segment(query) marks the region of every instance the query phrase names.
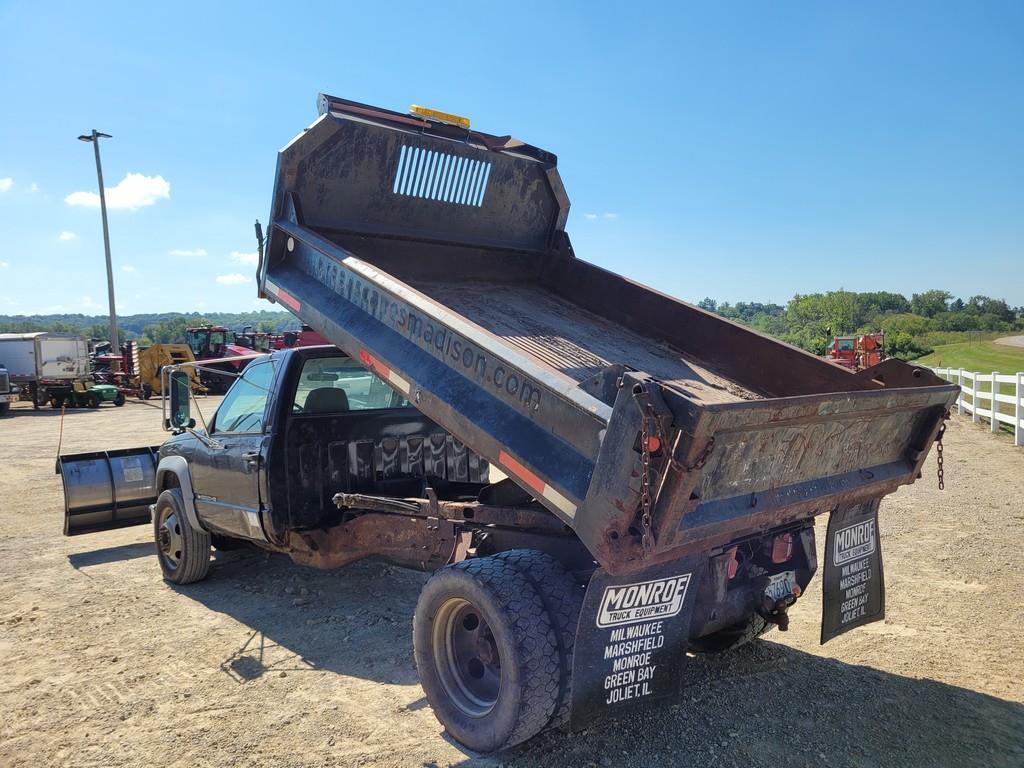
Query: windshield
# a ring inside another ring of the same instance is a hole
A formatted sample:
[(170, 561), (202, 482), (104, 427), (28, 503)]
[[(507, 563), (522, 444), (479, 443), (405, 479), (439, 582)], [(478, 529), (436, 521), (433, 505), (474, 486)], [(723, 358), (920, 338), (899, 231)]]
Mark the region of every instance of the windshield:
[(216, 433), (232, 432), (243, 433), (262, 432), (266, 407), (273, 376), (273, 368), (271, 360), (258, 360), (249, 364), (241, 375), (229, 389), (215, 415), (212, 431)]

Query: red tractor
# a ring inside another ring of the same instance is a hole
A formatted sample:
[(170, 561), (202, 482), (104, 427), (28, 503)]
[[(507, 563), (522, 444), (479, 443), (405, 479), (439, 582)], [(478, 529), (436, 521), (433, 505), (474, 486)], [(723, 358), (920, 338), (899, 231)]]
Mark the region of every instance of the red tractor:
[(874, 366), (885, 359), (884, 346), (884, 333), (879, 332), (874, 334), (867, 334), (859, 336), (841, 336), (835, 337), (827, 358), (834, 362), (854, 370), (860, 370)]
[(201, 326), (186, 329), (186, 341), (197, 361), (210, 360), (218, 361), (200, 369), (201, 384), (212, 394), (224, 394), (234, 379), (245, 367), (249, 359), (230, 360), (230, 358), (252, 355), (253, 349), (236, 343), (234, 333), (223, 326)]
[(280, 336), (275, 338), (273, 346), (277, 349), (323, 345), (332, 343), (308, 325), (302, 325), (300, 331), (286, 331)]

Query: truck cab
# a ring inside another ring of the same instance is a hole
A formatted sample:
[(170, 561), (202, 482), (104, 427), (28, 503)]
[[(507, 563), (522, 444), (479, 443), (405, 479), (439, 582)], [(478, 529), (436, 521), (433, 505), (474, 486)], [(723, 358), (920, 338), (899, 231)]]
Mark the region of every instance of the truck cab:
[(10, 404), (18, 399), (18, 390), (11, 384), (9, 372), (4, 365), (0, 362), (0, 417), (5, 416), (8, 412), (10, 408)]
[[(253, 359), (232, 385), (204, 429), (179, 431), (160, 447), (156, 490), (191, 485), (194, 515), (201, 528), (217, 535), (244, 539), (275, 548), (288, 548), (288, 532), (329, 526), (340, 514), (330, 500), (336, 492), (396, 496), (421, 496), (427, 483), (440, 488), (458, 484), (463, 495), (487, 484), (489, 466), (427, 418), (377, 376), (333, 346), (285, 349)], [(173, 551), (162, 551), (172, 572), (176, 561)]]

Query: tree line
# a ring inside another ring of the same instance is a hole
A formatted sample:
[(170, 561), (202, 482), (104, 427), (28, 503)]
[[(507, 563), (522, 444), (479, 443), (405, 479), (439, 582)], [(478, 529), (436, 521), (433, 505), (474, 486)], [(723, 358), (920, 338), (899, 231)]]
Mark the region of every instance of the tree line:
[[(264, 332), (280, 332), (299, 329), (300, 323), (294, 315), (286, 312), (262, 311), (231, 313), (216, 312), (208, 313), (157, 313), (128, 315), (117, 318), (120, 340), (136, 340), (141, 344), (184, 342), (186, 328), (204, 325), (221, 325), (238, 332), (247, 325)], [(17, 316), (0, 315), (0, 333), (20, 333), (41, 331), (60, 332), (81, 334), (91, 339), (109, 341), (109, 318), (105, 315), (60, 314), (56, 315)]]
[(1024, 307), (1011, 307), (1005, 300), (979, 295), (963, 300), (944, 290), (935, 289), (913, 294), (909, 300), (900, 293), (835, 291), (794, 296), (786, 305), (740, 302), (733, 304), (706, 298), (698, 304), (703, 308), (747, 325), (816, 354), (824, 354), (835, 336), (885, 332), (888, 355), (910, 359), (929, 353), (935, 345), (963, 340), (979, 334), (993, 336), (1024, 330)]
[[(820, 355), (825, 353), (834, 336), (885, 331), (888, 354), (909, 359), (929, 353), (934, 345), (967, 339), (968, 335), (986, 334), (990, 337), (1024, 330), (1024, 307), (1011, 307), (1005, 300), (979, 295), (963, 300), (944, 290), (935, 289), (913, 294), (909, 300), (900, 293), (836, 291), (795, 296), (785, 305), (755, 302), (721, 302), (706, 297), (699, 306)], [(300, 328), (299, 320), (288, 312), (259, 311), (235, 313), (158, 313), (129, 315), (119, 318), (119, 330), (122, 340), (137, 339), (141, 344), (183, 342), (186, 328), (213, 323), (237, 331), (248, 325), (260, 331), (281, 332)], [(0, 316), (0, 332), (49, 331), (79, 333), (96, 340), (109, 340), (108, 317), (101, 315), (63, 314), (36, 316)]]

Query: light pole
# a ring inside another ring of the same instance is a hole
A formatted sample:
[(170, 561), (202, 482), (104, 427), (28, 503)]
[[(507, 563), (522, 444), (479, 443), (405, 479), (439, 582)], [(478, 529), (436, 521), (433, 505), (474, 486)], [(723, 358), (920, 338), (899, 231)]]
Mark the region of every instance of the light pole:
[(113, 276), (103, 178), (100, 156), (99, 138), (112, 138), (112, 136), (93, 129), (89, 135), (79, 135), (78, 140), (93, 143), (94, 149), (99, 189), (107, 274), (111, 346), (113, 354), (120, 354), (115, 305)]

